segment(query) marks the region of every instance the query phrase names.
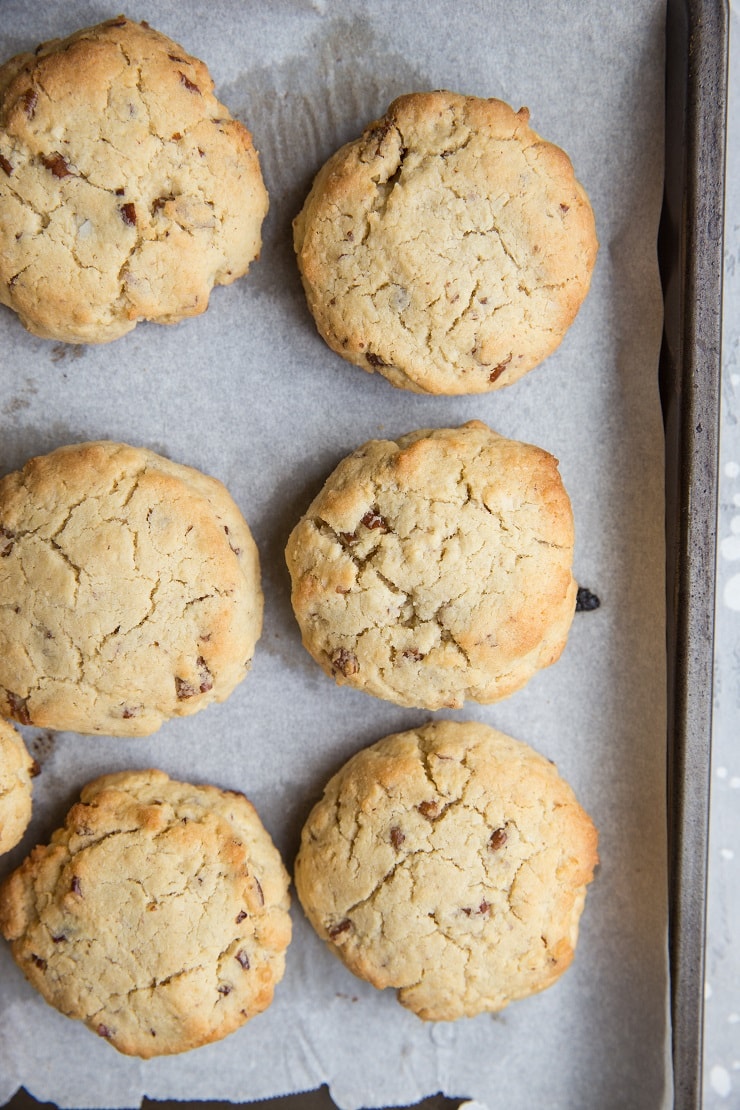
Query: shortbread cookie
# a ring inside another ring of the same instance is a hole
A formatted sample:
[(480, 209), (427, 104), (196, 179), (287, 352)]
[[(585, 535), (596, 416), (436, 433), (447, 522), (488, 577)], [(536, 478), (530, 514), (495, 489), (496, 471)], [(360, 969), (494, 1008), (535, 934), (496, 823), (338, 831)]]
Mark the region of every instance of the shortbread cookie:
[(189, 715), (212, 702), (224, 700), (247, 673), (261, 628), (262, 601), (257, 550), (245, 521), (225, 488), (216, 480), (143, 449), (109, 442), (70, 445), (29, 461), (23, 469), (0, 480), (0, 711), (22, 723), (51, 728), (124, 736), (148, 735), (170, 717)]
[(7, 852), (20, 841), (30, 821), (32, 808), (32, 777), (38, 770), (38, 766), (29, 754), (20, 735), (7, 721), (0, 719), (0, 854)]
[(386, 738), (356, 755), (332, 778), (305, 825), (295, 869), (296, 891), (315, 930), (354, 973), (379, 988), (396, 987), (400, 1002), (426, 1020), (446, 1020), (501, 1009), (510, 1002), (549, 987), (572, 962), (586, 890), (597, 861), (597, 831), (552, 763), (524, 744), (479, 723), (442, 721)]
[(294, 244), (308, 303), (321, 335), (334, 351), (368, 371), (378, 370), (397, 387), (436, 394), (478, 393), (511, 384), (557, 348), (587, 293), (598, 247), (591, 206), (566, 154), (531, 130), (526, 107), (515, 113), (506, 103), (440, 91), (402, 96), (355, 141), (341, 148), (320, 171), (301, 212), (294, 222)]
[(249, 801), (241, 793), (173, 781), (160, 770), (112, 773), (89, 784), (48, 846), (39, 846), (0, 888), (0, 929), (11, 944), (13, 956), (33, 986), (60, 1012), (80, 1020), (124, 1054), (146, 1057), (177, 1053), (220, 1039), (269, 1006), (284, 969), (284, 954), (291, 936), (287, 874), (276, 849)]
[(574, 533), (570, 503), (557, 470), (557, 460), (537, 447), (503, 438), (475, 420), (458, 429), (421, 430), (394, 441), (370, 441), (339, 464), (290, 536), (286, 554), (293, 584), (292, 601), (307, 650), (338, 683), (351, 685), (404, 706), (432, 709), (460, 707), (466, 697), (485, 704), (506, 697), (525, 684), (537, 670), (554, 662), (562, 652), (575, 609), (576, 585), (571, 572)]
[(251, 135), (213, 95), (213, 82), (205, 65), (145, 23), (135, 23), (121, 16), (11, 59), (0, 70), (0, 302), (9, 306), (33, 334), (69, 342), (97, 343), (110, 341), (131, 330), (140, 319), (170, 324), (205, 311), (213, 284), (227, 284), (244, 274), (261, 249), (261, 225), (269, 205)]

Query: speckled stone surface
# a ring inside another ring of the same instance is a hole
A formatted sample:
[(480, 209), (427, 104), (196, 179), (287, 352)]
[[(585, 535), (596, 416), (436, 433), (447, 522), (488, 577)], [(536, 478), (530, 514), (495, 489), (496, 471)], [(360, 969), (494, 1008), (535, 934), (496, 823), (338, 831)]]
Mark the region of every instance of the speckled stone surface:
[(734, 0), (730, 26), (730, 73), (725, 240), (723, 355), (716, 610), (713, 759), (709, 865), (708, 923), (705, 994), (704, 1110), (740, 1106), (740, 2)]

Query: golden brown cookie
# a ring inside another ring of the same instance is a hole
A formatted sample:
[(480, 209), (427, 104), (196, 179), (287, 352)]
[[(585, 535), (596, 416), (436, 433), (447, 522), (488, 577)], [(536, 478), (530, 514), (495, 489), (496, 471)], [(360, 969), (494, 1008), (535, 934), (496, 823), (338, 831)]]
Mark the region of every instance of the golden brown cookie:
[(148, 25), (119, 17), (13, 58), (0, 69), (0, 302), (9, 306), (33, 334), (74, 343), (105, 343), (131, 330), (140, 319), (170, 324), (205, 311), (213, 284), (228, 284), (245, 273), (261, 247), (260, 233), (268, 202), (250, 132), (213, 96), (213, 82), (205, 65)]
[(508, 385), (546, 358), (560, 343), (588, 291), (598, 246), (591, 206), (566, 154), (531, 130), (527, 108), (515, 113), (506, 103), (442, 91), (401, 96), (358, 139), (341, 148), (320, 171), (294, 227), (295, 250), (308, 302), (321, 335), (333, 350), (369, 372), (377, 370), (397, 386), (414, 391), (441, 394), (478, 393)]
[(0, 854), (7, 852), (20, 841), (31, 818), (32, 806), (32, 778), (38, 770), (38, 766), (29, 754), (19, 733), (6, 721), (0, 718)]
[(38, 846), (0, 888), (0, 926), (25, 977), (61, 1012), (81, 1021), (123, 1053), (146, 1057), (182, 1052), (224, 1037), (268, 1007), (282, 975), (291, 932), (287, 874), (278, 853), (249, 800), (237, 792), (173, 781), (160, 770), (112, 773), (89, 784), (48, 846)]
[(418, 431), (394, 441), (368, 442), (339, 464), (288, 539), (286, 557), (292, 580), (292, 602), (307, 650), (335, 680), (405, 706), (432, 709), (460, 707), (466, 698), (485, 703), (505, 698), (525, 684), (537, 670), (554, 662), (563, 650), (575, 609), (576, 585), (571, 572), (574, 534), (570, 503), (557, 470), (557, 460), (540, 448), (501, 437), (476, 420), (459, 428)]
[(143, 449), (110, 442), (76, 444), (30, 460), (23, 469), (0, 479), (0, 712), (22, 723), (50, 728), (123, 736), (149, 735), (170, 717), (190, 715), (214, 701), (223, 701), (246, 675), (261, 628), (263, 606), (257, 550), (246, 523), (224, 486), (217, 480)]
[(449, 1020), (495, 1010), (550, 986), (572, 962), (587, 887), (597, 861), (597, 831), (552, 763), (526, 745), (480, 723), (439, 721), (413, 731), (390, 736), (354, 756), (331, 780), (305, 824), (295, 870), (296, 890), (312, 925), (352, 972), (379, 988), (396, 987), (400, 1002), (426, 1020)]

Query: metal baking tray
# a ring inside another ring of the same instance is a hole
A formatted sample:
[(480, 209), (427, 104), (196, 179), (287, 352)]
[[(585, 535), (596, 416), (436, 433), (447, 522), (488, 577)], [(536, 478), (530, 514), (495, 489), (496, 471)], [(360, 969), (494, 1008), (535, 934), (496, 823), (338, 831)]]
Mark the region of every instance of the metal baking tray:
[[(669, 924), (674, 1110), (699, 1110), (702, 1099), (702, 1030), (711, 731), (716, 508), (717, 504), (725, 131), (726, 125), (729, 9), (727, 0), (666, 0), (666, 88), (664, 201), (658, 244), (665, 312), (659, 379), (665, 434), (666, 556), (668, 682), (668, 729), (667, 762), (669, 875)], [(250, 1105), (272, 1110), (328, 1110), (335, 1105), (325, 1089)], [(419, 1104), (420, 1110), (443, 1110), (460, 1104), (438, 1094)], [(22, 1090), (6, 1104), (12, 1110), (24, 1110), (42, 1105)], [(234, 1104), (143, 1102), (146, 1108), (226, 1107)]]
[(660, 370), (660, 388), (665, 427), (668, 696), (669, 927), (673, 1066), (676, 1110), (693, 1110), (701, 1106), (705, 928), (709, 803), (720, 386), (724, 179), (727, 94), (729, 6), (724, 0), (670, 0), (667, 5), (665, 183), (659, 247), (665, 314)]

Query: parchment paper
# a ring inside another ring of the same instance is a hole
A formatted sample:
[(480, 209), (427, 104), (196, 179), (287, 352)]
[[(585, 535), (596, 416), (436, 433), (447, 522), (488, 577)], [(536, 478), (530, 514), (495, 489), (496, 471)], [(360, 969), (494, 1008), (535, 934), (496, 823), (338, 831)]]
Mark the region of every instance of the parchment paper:
[[(209, 63), (220, 96), (254, 133), (271, 199), (261, 259), (246, 278), (214, 293), (207, 315), (171, 328), (144, 325), (107, 347), (73, 348), (29, 337), (8, 310), (0, 311), (0, 468), (3, 472), (66, 442), (108, 437), (150, 447), (220, 477), (240, 505), (260, 547), (266, 603), (265, 627), (252, 672), (226, 704), (168, 724), (152, 739), (127, 741), (23, 730), (43, 768), (36, 782), (34, 821), (22, 845), (0, 863), (4, 875), (56, 827), (86, 781), (111, 769), (157, 765), (175, 776), (243, 790), (252, 798), (290, 867), (303, 821), (329, 775), (360, 746), (429, 718), (333, 685), (304, 651), (291, 612), (283, 549), (290, 530), (338, 460), (367, 439), (480, 418), (504, 434), (543, 446), (559, 458), (577, 523), (576, 576), (602, 599), (599, 611), (577, 614), (564, 657), (508, 701), (449, 715), (484, 720), (528, 742), (555, 760), (600, 828), (602, 865), (587, 900), (575, 964), (556, 986), (495, 1016), (429, 1026), (345, 970), (308, 928), (296, 901), (287, 972), (271, 1009), (219, 1044), (178, 1057), (142, 1062), (120, 1056), (82, 1026), (54, 1012), (28, 987), (4, 945), (0, 949), (0, 1097), (24, 1084), (37, 1098), (67, 1107), (135, 1107), (142, 1096), (243, 1101), (327, 1084), (342, 1108), (408, 1103), (436, 1091), (479, 1098), (492, 1108), (653, 1109), (670, 1101), (667, 1019), (662, 431), (656, 383), (662, 309), (655, 246), (662, 182), (663, 5), (657, 0), (615, 5), (611, 0), (488, 0), (259, 3), (131, 0), (126, 14), (153, 24)], [(558, 352), (511, 389), (483, 397), (431, 398), (406, 394), (350, 365), (324, 347), (307, 312), (292, 253), (290, 223), (323, 159), (404, 91), (442, 87), (527, 105), (536, 131), (567, 149), (595, 207), (601, 249), (589, 298)], [(0, 53), (3, 57), (118, 13), (95, 0), (39, 4), (5, 0), (0, 7)]]

